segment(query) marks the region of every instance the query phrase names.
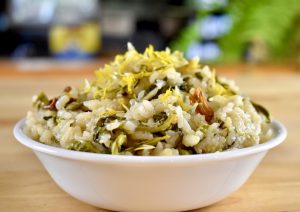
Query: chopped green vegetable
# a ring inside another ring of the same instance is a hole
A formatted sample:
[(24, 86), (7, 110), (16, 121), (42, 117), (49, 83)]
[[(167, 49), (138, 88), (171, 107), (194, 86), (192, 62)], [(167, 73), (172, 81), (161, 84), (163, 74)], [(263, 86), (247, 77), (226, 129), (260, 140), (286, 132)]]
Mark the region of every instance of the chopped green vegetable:
[(251, 102), (255, 109), (258, 113), (262, 113), (266, 118), (269, 124), (271, 121), (271, 117), (269, 111), (261, 105), (258, 104), (253, 101), (251, 101)]
[(144, 141), (144, 144), (149, 145), (155, 145), (160, 141), (166, 140), (167, 139), (171, 137), (168, 135), (164, 135), (166, 136), (156, 137), (154, 138), (146, 141), (145, 143)]
[(77, 101), (73, 102), (72, 102), (66, 106), (66, 109), (69, 110), (76, 110), (81, 108), (82, 107), (86, 107), (80, 102), (75, 102)]
[(134, 151), (145, 150), (150, 150), (155, 148), (155, 146), (146, 144), (142, 144), (142, 145), (134, 149)]
[(171, 124), (175, 124), (177, 121), (177, 116), (175, 114), (171, 114), (164, 122), (164, 123), (158, 126), (151, 126), (139, 125), (137, 128), (137, 130), (142, 131), (144, 131), (153, 133), (167, 130), (168, 129), (173, 125)]
[(153, 118), (154, 122), (157, 123), (163, 123), (168, 117), (166, 113), (165, 112), (161, 112), (159, 113), (154, 115)]
[(199, 128), (203, 133), (207, 133), (206, 132), (208, 129), (210, 125), (206, 124), (202, 124), (204, 125), (199, 126)]
[(201, 73), (200, 72), (196, 72), (195, 74), (196, 78), (198, 78), (201, 82), (203, 79), (203, 77)]
[(183, 84), (179, 86), (179, 89), (188, 93), (192, 87), (192, 85), (191, 85), (186, 82), (184, 83)]
[(101, 151), (92, 143), (88, 141), (75, 141), (71, 143), (67, 148), (67, 149), (72, 150), (87, 152), (93, 152), (100, 153)]
[(227, 83), (223, 82), (221, 82), (219, 78), (216, 75), (215, 77), (215, 81), (216, 87), (217, 85), (220, 93), (220, 94), (229, 96), (234, 95), (238, 94), (237, 93), (231, 89), (229, 85)]
[(43, 119), (47, 121), (48, 120), (54, 117), (52, 116), (44, 116)]
[(111, 147), (111, 153), (115, 155), (116, 155), (120, 154), (121, 150), (121, 147), (126, 144), (127, 140), (127, 136), (124, 134), (120, 134), (115, 140), (112, 144)]
[(49, 104), (49, 100), (47, 96), (46, 96), (44, 92), (41, 92), (39, 95), (35, 96), (33, 102), (33, 106), (37, 108), (41, 108)]
[(179, 148), (178, 150), (180, 155), (190, 155), (194, 153), (190, 150), (183, 149)]

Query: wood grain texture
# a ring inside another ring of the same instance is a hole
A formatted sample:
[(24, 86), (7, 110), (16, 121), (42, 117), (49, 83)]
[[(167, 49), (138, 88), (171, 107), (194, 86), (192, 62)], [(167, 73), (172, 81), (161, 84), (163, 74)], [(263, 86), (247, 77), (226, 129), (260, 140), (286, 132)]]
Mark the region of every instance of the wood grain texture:
[[(83, 64), (82, 67), (77, 67), (78, 71), (72, 72), (50, 66), (49, 70), (43, 70), (27, 73), (17, 65), (11, 62), (7, 63), (0, 62), (0, 134), (1, 138), (0, 159), (0, 211), (6, 212), (15, 211), (106, 211), (85, 204), (71, 197), (59, 188), (52, 180), (33, 153), (28, 149), (17, 142), (12, 135), (12, 129), (17, 120), (25, 116), (26, 112), (31, 106), (31, 96), (43, 90), (51, 96), (55, 96), (68, 85), (79, 85), (84, 78), (92, 78), (92, 72), (100, 63)], [(243, 187), (222, 201), (213, 205), (196, 211), (300, 211), (300, 129), (300, 74), (296, 73), (294, 68), (282, 67), (283, 71), (271, 71), (280, 69), (276, 67), (259, 67), (247, 73), (241, 71), (241, 66), (234, 66), (229, 68), (217, 68), (220, 75), (227, 76), (235, 80), (245, 94), (249, 95), (256, 101), (266, 106), (272, 113), (275, 118), (283, 122), (288, 130), (288, 138), (283, 144), (269, 152), (263, 161)]]

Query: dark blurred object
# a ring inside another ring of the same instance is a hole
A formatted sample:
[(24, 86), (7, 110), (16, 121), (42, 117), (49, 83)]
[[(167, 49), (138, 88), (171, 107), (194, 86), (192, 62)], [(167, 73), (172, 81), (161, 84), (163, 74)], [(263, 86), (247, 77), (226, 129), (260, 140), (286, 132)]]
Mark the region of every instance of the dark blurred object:
[(136, 32), (132, 37), (131, 39), (132, 43), (136, 44), (135, 48), (139, 51), (144, 51), (144, 50), (149, 44), (150, 43), (158, 49), (162, 49), (165, 48), (165, 40), (160, 30), (159, 23), (157, 20), (151, 20), (153, 21), (147, 20), (141, 20), (136, 22)]
[(13, 30), (9, 28), (9, 20), (8, 16), (6, 12), (6, 8), (7, 6), (6, 1), (0, 1), (0, 55), (1, 57), (9, 55), (16, 47), (19, 42), (20, 42), (20, 38), (17, 33)]
[(30, 44), (22, 44), (15, 48), (15, 49), (12, 55), (12, 57), (16, 59), (21, 58), (31, 57), (35, 55), (36, 55), (36, 50), (34, 46)]
[(6, 6), (5, 1), (0, 1), (0, 32), (5, 32), (8, 28), (8, 17), (5, 11), (6, 11)]
[(1, 48), (0, 49), (0, 56), (2, 57), (6, 57), (10, 56), (15, 49), (18, 45), (19, 42), (20, 44), (21, 39), (17, 32), (16, 32), (13, 30), (7, 29), (9, 30), (6, 30), (0, 31), (0, 44)]
[(142, 50), (151, 43), (158, 49), (165, 48), (183, 26), (189, 14), (189, 10), (184, 5), (184, 0), (164, 0), (160, 1), (132, 0), (122, 1), (124, 0), (102, 0), (101, 20), (103, 41), (103, 52), (114, 54), (114, 53), (126, 50), (126, 44), (128, 41), (132, 42), (136, 49)]
[[(105, 55), (112, 55), (125, 50), (127, 41), (131, 41), (138, 50), (143, 50), (150, 42), (158, 49), (165, 48), (182, 27), (189, 16), (189, 10), (184, 5), (184, 0), (167, 0), (157, 1), (135, 0), (87, 0), (83, 1), (73, 0), (58, 0), (54, 1), (50, 0), (7, 0), (0, 3), (5, 5), (2, 12), (9, 21), (8, 28), (1, 36), (4, 36), (3, 41), (8, 44), (1, 52), (2, 55), (18, 58), (23, 57), (51, 56), (53, 55), (57, 58), (89, 58), (100, 54)], [(2, 19), (0, 15), (0, 25)]]

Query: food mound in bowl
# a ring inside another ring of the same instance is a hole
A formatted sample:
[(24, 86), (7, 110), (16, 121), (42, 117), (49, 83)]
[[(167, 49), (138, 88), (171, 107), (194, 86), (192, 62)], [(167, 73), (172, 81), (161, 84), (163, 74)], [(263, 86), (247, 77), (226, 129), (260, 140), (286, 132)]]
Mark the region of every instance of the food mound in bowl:
[(179, 51), (171, 52), (168, 48), (164, 51), (155, 51), (151, 44), (142, 54), (137, 52), (132, 45), (128, 43), (128, 50), (125, 54), (116, 56), (114, 61), (95, 72), (96, 79), (90, 82), (86, 80), (81, 87), (66, 87), (60, 95), (50, 100), (43, 92), (33, 98), (34, 111), (29, 111), (27, 115), (24, 132), (33, 139), (45, 144), (56, 146), (71, 150), (119, 155), (184, 155), (210, 153), (252, 146), (268, 140), (272, 135), (268, 111), (261, 106), (253, 102), (247, 96), (242, 96), (233, 81), (229, 81), (216, 75), (215, 71), (211, 71), (209, 67), (200, 65), (198, 57), (187, 61)]

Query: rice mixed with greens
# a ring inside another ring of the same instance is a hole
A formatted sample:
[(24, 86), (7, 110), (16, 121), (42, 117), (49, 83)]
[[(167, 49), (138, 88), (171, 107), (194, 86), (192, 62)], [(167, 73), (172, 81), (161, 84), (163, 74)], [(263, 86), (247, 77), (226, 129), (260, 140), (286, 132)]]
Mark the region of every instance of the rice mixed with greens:
[(56, 146), (71, 150), (119, 155), (185, 155), (209, 153), (253, 146), (268, 140), (272, 135), (268, 111), (261, 106), (253, 102), (247, 97), (240, 94), (239, 89), (233, 82), (217, 76), (208, 66), (202, 66), (197, 58), (189, 60), (185, 59), (182, 53), (177, 51), (171, 52), (168, 48), (164, 51), (155, 51), (151, 44), (142, 54), (137, 52), (132, 45), (128, 43), (128, 50), (125, 54), (116, 56), (114, 61), (95, 72), (96, 77), (94, 81), (85, 80), (84, 85), (77, 87), (66, 87), (60, 95), (54, 98), (50, 99), (43, 93), (33, 97), (34, 110), (28, 112), (25, 123), (24, 132), (33, 139), (45, 144)]

